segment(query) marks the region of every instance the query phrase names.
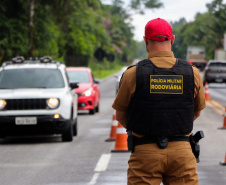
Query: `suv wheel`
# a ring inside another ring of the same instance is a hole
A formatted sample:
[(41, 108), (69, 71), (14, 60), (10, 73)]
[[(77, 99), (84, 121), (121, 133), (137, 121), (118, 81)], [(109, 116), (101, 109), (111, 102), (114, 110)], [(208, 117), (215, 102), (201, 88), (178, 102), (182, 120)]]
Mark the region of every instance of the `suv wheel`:
[(73, 140), (73, 130), (72, 125), (70, 122), (70, 126), (62, 135), (62, 141), (65, 142), (69, 142)]
[(0, 138), (2, 138), (2, 139), (6, 137), (4, 134), (0, 134)]
[(75, 121), (74, 120), (73, 129), (73, 136), (77, 136), (77, 117)]

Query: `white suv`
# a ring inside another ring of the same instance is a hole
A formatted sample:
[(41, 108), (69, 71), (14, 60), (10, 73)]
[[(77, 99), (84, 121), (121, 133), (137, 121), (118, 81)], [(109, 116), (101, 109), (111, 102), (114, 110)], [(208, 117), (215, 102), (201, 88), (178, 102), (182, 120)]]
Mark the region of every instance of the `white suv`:
[(5, 62), (0, 69), (0, 137), (4, 137), (12, 135), (30, 135), (37, 134), (41, 135), (46, 134), (62, 134), (62, 141), (73, 141), (73, 136), (77, 136), (77, 95), (73, 89), (78, 87), (78, 83), (69, 83), (65, 65), (59, 62), (53, 62), (50, 57), (44, 57), (39, 60), (26, 60), (22, 57), (16, 57), (10, 62)]

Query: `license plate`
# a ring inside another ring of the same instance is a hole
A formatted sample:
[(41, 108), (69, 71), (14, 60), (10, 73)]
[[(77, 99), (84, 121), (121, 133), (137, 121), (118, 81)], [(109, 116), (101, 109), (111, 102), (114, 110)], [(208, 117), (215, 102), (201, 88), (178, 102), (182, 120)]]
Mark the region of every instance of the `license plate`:
[(218, 78), (220, 79), (215, 79), (215, 81), (219, 83), (224, 81), (222, 80), (224, 79), (222, 79)]
[(15, 122), (16, 125), (33, 125), (37, 124), (37, 118), (35, 117), (16, 117)]

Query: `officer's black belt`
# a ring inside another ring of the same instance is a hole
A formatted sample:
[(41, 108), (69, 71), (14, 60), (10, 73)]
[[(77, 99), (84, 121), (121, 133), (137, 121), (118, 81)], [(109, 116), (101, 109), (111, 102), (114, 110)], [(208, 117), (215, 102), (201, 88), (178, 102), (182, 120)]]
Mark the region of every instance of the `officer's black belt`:
[(154, 143), (158, 143), (160, 138), (161, 141), (161, 139), (165, 140), (163, 139), (167, 138), (168, 142), (177, 141), (185, 141), (189, 142), (190, 141), (188, 136), (177, 136), (163, 137), (165, 136), (161, 137), (149, 137), (145, 136), (140, 138), (139, 137), (135, 137), (133, 138), (134, 140), (133, 139), (134, 144), (134, 148), (137, 145), (147, 144)]

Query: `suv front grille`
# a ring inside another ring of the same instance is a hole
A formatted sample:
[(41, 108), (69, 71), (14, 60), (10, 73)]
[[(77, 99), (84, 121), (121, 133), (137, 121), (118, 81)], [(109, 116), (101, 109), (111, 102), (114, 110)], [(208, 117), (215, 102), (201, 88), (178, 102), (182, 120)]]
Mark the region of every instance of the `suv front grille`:
[(46, 101), (48, 99), (6, 99), (7, 104), (5, 108), (5, 110), (28, 110), (41, 109), (45, 109), (47, 108)]

